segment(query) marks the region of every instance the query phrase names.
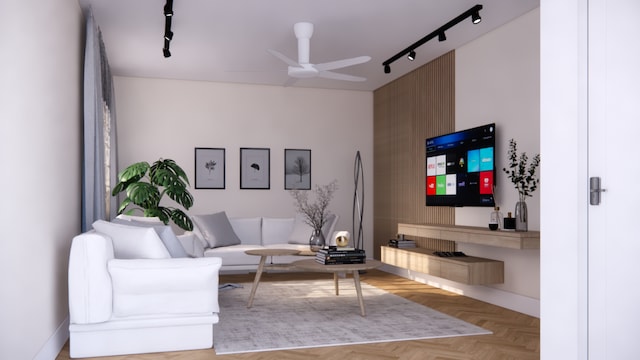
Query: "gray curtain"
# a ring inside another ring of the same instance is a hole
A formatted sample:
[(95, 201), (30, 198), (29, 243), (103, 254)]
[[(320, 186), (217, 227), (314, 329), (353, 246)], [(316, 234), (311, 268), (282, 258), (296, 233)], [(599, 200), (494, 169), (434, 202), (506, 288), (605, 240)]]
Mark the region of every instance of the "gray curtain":
[(117, 181), (116, 127), (115, 104), (112, 77), (101, 33), (93, 17), (91, 10), (86, 12), (86, 34), (84, 72), (84, 143), (82, 178), (82, 232), (90, 230), (94, 221), (99, 219), (108, 220), (116, 217), (117, 207), (117, 199), (111, 196), (111, 189)]

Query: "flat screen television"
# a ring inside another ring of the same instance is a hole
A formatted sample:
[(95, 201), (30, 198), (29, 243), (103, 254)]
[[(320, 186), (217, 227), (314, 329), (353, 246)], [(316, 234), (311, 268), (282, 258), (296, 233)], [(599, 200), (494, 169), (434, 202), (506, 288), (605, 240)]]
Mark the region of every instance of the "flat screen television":
[(445, 206), (460, 207), (465, 206), (494, 207), (495, 203), (493, 194), (495, 174), (495, 123), (425, 139), (426, 155), (426, 206)]

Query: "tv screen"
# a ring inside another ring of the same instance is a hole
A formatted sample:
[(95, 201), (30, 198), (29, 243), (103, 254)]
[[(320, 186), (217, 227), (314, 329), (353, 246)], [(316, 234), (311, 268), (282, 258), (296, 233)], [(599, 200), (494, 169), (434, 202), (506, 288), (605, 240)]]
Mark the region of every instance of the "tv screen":
[(426, 206), (482, 206), (491, 207), (495, 206), (493, 191), (495, 175), (495, 124), (488, 124), (482, 126), (426, 139)]

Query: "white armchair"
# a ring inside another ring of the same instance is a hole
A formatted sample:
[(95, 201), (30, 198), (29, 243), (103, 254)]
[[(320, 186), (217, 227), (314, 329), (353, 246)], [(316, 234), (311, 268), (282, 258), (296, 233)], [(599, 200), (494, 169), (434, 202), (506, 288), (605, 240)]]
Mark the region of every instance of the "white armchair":
[(213, 344), (213, 324), (218, 322), (218, 275), (221, 264), (221, 258), (114, 259), (114, 241), (107, 235), (96, 232), (89, 232), (76, 236), (73, 240), (70, 253), (69, 266), (70, 354), (73, 358), (211, 348)]

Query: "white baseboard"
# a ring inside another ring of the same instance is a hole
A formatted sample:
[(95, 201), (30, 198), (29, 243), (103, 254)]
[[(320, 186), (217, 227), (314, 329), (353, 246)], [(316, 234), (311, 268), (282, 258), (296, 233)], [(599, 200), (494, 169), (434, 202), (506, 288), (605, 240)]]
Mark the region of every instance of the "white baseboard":
[(36, 356), (35, 355), (34, 360), (55, 360), (69, 338), (69, 317), (66, 317), (62, 323), (58, 327), (54, 333), (43, 346)]
[(540, 318), (540, 300), (501, 290), (485, 286), (477, 285), (468, 285), (462, 284), (426, 274), (385, 264), (380, 270), (435, 287), (472, 298), (486, 302), (535, 317)]

